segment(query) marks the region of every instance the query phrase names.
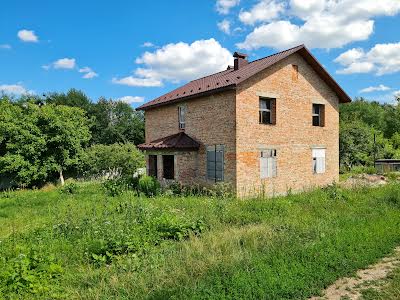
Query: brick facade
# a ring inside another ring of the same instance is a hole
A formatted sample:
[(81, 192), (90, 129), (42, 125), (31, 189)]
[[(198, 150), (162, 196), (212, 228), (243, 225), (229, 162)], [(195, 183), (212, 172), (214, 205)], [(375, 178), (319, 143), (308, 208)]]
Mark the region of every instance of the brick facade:
[[(239, 196), (248, 196), (261, 191), (269, 195), (282, 194), (292, 191), (299, 191), (317, 186), (325, 185), (338, 180), (339, 172), (339, 99), (337, 95), (302, 57), (295, 53), (244, 81), (235, 90), (222, 92), (208, 96), (146, 110), (145, 117), (146, 143), (178, 132), (178, 105), (186, 105), (186, 124), (185, 133), (201, 143), (200, 151), (170, 152), (175, 155), (175, 178), (185, 183), (206, 183), (206, 147), (213, 145), (224, 145), (224, 181), (232, 184)], [(277, 149), (277, 176), (273, 178), (260, 179), (260, 152), (266, 149)], [(259, 124), (259, 96), (276, 98), (276, 124), (272, 125)], [(314, 147), (326, 148), (326, 171), (322, 174), (314, 174), (312, 170), (312, 151)], [(325, 104), (325, 127), (312, 126), (312, 103)], [(158, 177), (162, 180), (162, 167), (159, 163)], [(294, 65), (298, 66), (298, 76), (293, 76)], [(160, 155), (158, 162), (162, 161), (161, 155), (167, 152), (147, 152)]]

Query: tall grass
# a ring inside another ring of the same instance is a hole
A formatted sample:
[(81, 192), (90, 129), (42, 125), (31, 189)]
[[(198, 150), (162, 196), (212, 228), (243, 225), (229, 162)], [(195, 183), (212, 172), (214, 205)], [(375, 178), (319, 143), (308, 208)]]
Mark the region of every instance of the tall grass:
[[(302, 194), (270, 199), (237, 200), (232, 198), (163, 196), (152, 198), (140, 198), (129, 192), (116, 197), (107, 197), (98, 184), (80, 184), (74, 194), (64, 194), (57, 190), (47, 191), (29, 191), (10, 193), (0, 199), (0, 279), (8, 282), (0, 286), (0, 298), (46, 299), (50, 298), (105, 299), (261, 299), (303, 299), (316, 294), (339, 277), (350, 275), (356, 270), (374, 262), (391, 251), (400, 241), (400, 186), (394, 185), (371, 189), (344, 190), (334, 187)], [(30, 288), (26, 281), (17, 279), (21, 287), (13, 285), (9, 272), (19, 273), (19, 277), (30, 276), (35, 288)], [(21, 266), (29, 270), (20, 273)]]

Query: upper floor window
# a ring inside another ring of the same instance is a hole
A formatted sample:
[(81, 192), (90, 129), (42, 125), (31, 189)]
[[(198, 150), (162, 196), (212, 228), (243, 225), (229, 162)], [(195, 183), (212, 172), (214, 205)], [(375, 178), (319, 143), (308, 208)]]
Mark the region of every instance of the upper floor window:
[(318, 126), (322, 127), (325, 126), (325, 105), (321, 104), (313, 104), (312, 107), (312, 125), (314, 126)]
[(184, 106), (179, 106), (178, 109), (178, 115), (179, 125), (179, 129), (184, 130), (185, 128), (185, 123), (186, 107)]
[(273, 177), (277, 177), (277, 151), (274, 149), (267, 149), (269, 150), (265, 150), (261, 151), (260, 160), (260, 175), (261, 179)]
[(294, 65), (293, 63), (292, 68), (292, 79), (293, 81), (297, 81), (298, 79), (298, 65)]
[(276, 124), (276, 99), (270, 98), (260, 98), (259, 101), (259, 123), (262, 124)]

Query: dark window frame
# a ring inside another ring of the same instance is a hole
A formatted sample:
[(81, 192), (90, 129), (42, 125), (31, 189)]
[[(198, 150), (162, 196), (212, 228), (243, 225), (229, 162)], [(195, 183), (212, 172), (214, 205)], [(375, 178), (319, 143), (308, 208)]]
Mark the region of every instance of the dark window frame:
[[(259, 124), (268, 125), (275, 125), (276, 123), (276, 98), (259, 97)], [(262, 104), (265, 103), (265, 105)]]
[(312, 106), (312, 125), (316, 127), (324, 127), (325, 125), (325, 105), (323, 104), (313, 103)]
[(149, 155), (149, 159), (148, 157), (149, 162), (148, 175), (153, 177), (157, 178), (157, 173), (158, 159), (157, 155)]

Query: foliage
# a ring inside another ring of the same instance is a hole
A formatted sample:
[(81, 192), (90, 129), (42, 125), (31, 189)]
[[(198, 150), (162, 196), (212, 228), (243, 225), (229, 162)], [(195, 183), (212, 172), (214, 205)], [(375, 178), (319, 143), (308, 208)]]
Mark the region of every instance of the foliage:
[(81, 168), (86, 176), (104, 176), (108, 177), (119, 176), (131, 176), (135, 174), (138, 169), (145, 166), (145, 162), (143, 153), (137, 149), (135, 145), (129, 143), (125, 144), (99, 145), (94, 145), (86, 149), (83, 155)]
[[(374, 157), (378, 158), (400, 158), (400, 108), (398, 105), (382, 104), (372, 101), (367, 101), (362, 98), (358, 98), (351, 103), (340, 105), (340, 162), (342, 169), (350, 170), (355, 166), (363, 165), (364, 166), (372, 166)], [(374, 134), (376, 138), (375, 149), (374, 146)]]
[(160, 186), (158, 181), (154, 178), (150, 176), (145, 175), (140, 178), (138, 183), (139, 191), (141, 192), (148, 197), (152, 197), (157, 195), (160, 191)]
[(50, 287), (50, 290), (35, 294), (30, 289), (14, 290), (0, 285), (0, 298), (13, 299), (49, 299), (54, 294), (64, 295), (68, 299), (75, 298), (94, 299), (98, 298), (111, 299), (119, 298), (142, 299), (176, 298), (183, 299), (201, 298), (228, 299), (305, 299), (316, 294), (340, 277), (346, 276), (384, 256), (400, 243), (400, 205), (400, 186), (395, 184), (376, 188), (363, 188), (348, 190), (335, 186), (302, 194), (270, 199), (261, 198), (249, 200), (224, 199), (206, 196), (187, 197), (157, 196), (150, 199), (135, 196), (131, 193), (124, 193), (118, 197), (105, 197), (99, 183), (79, 183), (79, 192), (72, 197), (55, 190), (46, 191), (32, 190), (9, 192), (6, 198), (0, 193), (0, 271), (13, 269), (13, 260), (21, 253), (28, 255), (32, 250), (48, 261), (45, 265), (52, 263), (62, 267), (63, 271), (49, 279), (49, 272), (37, 277), (37, 285)]
[(128, 185), (124, 177), (118, 177), (116, 178), (107, 179), (107, 180), (102, 183), (103, 187), (108, 195), (112, 197), (118, 196), (120, 195), (127, 190), (129, 186)]
[(96, 103), (92, 102), (82, 91), (71, 89), (66, 94), (62, 93), (52, 93), (46, 96), (44, 102), (57, 105), (66, 105), (83, 109), (92, 122), (91, 132), (92, 136), (92, 143), (97, 144), (132, 143), (137, 145), (144, 142), (144, 117), (142, 113), (134, 110), (129, 104), (119, 101), (108, 100), (104, 98), (100, 98)]
[(76, 194), (78, 191), (78, 184), (73, 181), (68, 181), (65, 185), (60, 188), (60, 193), (65, 194)]
[(56, 174), (62, 175), (64, 171), (76, 167), (79, 163), (79, 158), (83, 148), (90, 138), (89, 125), (84, 113), (81, 109), (62, 106), (49, 105), (41, 106), (28, 102), (18, 105), (3, 99), (0, 103), (0, 145), (0, 176), (12, 179), (13, 183), (19, 186), (29, 186), (40, 185), (54, 178)]

